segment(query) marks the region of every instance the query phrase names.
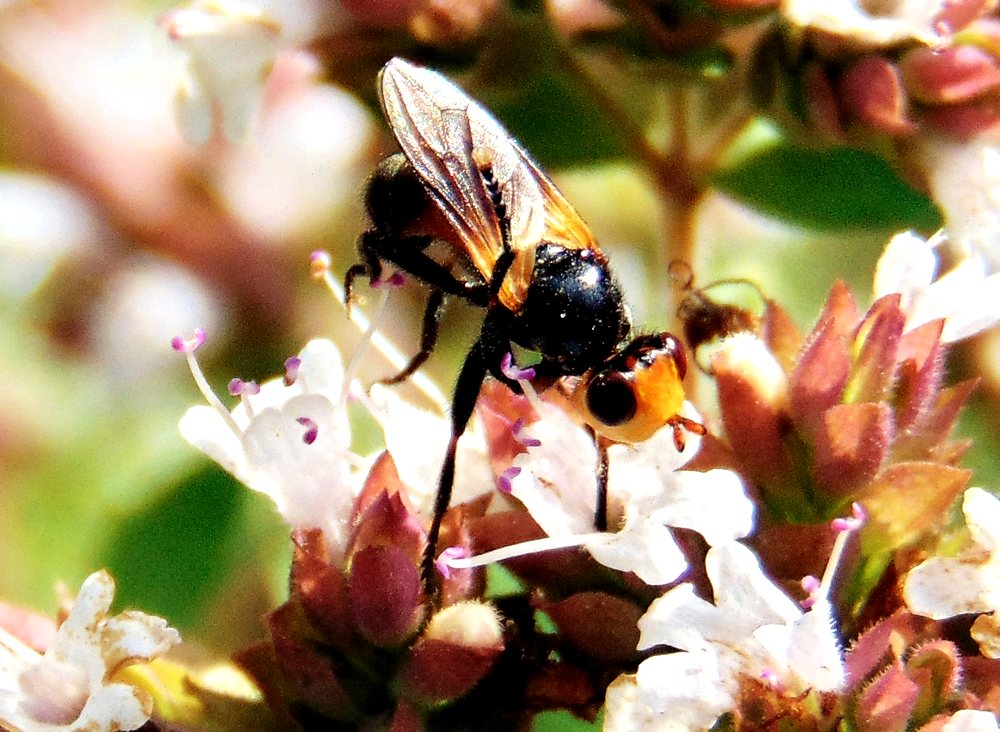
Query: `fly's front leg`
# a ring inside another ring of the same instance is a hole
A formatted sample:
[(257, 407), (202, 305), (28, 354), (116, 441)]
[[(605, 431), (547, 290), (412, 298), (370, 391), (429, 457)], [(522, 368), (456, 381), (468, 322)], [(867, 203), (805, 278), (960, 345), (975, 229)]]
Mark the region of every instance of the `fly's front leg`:
[(443, 292), (435, 289), (431, 291), (424, 313), (419, 351), (414, 355), (403, 369), (395, 376), (380, 380), (380, 383), (390, 385), (400, 383), (408, 378), (428, 360), (436, 345), (439, 333), (439, 325), (445, 302), (445, 296)]
[(373, 285), (381, 279), (383, 271), (383, 265), (379, 251), (385, 237), (376, 230), (370, 230), (362, 234), (358, 239), (357, 248), (361, 261), (351, 266), (346, 272), (344, 282), (345, 304), (349, 310), (354, 299), (355, 284), (358, 277), (367, 277), (369, 281)]

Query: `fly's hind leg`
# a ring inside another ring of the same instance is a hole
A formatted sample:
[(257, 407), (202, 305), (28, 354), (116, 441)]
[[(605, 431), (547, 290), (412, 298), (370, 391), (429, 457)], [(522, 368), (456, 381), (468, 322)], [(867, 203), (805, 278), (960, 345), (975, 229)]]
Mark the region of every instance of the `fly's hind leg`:
[(435, 289), (431, 291), (424, 313), (421, 334), (420, 346), (418, 352), (413, 356), (405, 367), (396, 375), (379, 381), (379, 383), (390, 385), (400, 383), (408, 378), (427, 361), (434, 349), (438, 340), (440, 319), (444, 309), (445, 301), (445, 294), (440, 290)]

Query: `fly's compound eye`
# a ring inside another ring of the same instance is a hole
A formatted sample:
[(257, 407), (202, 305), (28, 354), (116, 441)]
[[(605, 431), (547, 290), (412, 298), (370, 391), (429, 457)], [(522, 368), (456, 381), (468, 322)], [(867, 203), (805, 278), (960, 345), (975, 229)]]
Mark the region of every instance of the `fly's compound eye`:
[(601, 436), (613, 442), (632, 444), (646, 440), (666, 424), (679, 424), (679, 414), (684, 402), (683, 376), (686, 366), (684, 348), (678, 340), (668, 333), (639, 335), (616, 356), (604, 364), (602, 369), (585, 377), (575, 391), (574, 398), (586, 423)]
[(586, 405), (589, 412), (596, 420), (607, 426), (617, 426), (629, 421), (635, 416), (638, 409), (638, 402), (633, 383), (625, 374), (617, 371), (611, 371), (599, 375), (590, 381), (586, 388)]

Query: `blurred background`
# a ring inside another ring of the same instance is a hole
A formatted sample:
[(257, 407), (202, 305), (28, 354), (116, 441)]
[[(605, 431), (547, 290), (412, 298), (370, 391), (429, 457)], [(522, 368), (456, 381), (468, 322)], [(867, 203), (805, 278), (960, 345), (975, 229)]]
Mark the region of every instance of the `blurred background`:
[[(330, 249), (338, 278), (354, 260), (354, 242), (366, 225), (361, 199), (367, 174), (394, 146), (374, 102), (375, 76), (382, 63), (395, 54), (443, 69), (497, 114), (548, 171), (593, 228), (624, 281), (638, 322), (644, 330), (674, 327), (679, 288), (668, 274), (668, 262), (679, 257), (691, 266), (697, 286), (725, 277), (748, 278), (789, 309), (802, 329), (811, 325), (834, 278), (847, 279), (862, 306), (868, 305), (873, 266), (890, 233), (907, 228), (932, 233), (942, 218), (930, 199), (881, 157), (854, 145), (806, 145), (781, 123), (738, 104), (747, 78), (737, 73), (741, 40), (650, 50), (647, 11), (665, 3), (532, 2), (299, 2), (251, 4), (280, 21), (280, 33), (263, 53), (250, 89), (245, 131), (214, 129), (201, 144), (189, 144), (179, 131), (177, 98), (205, 66), (260, 51), (240, 30), (190, 31), (172, 3), (119, 0), (0, 1), (0, 537), (0, 598), (46, 611), (54, 608), (56, 582), (75, 587), (92, 569), (108, 566), (119, 582), (118, 603), (166, 616), (190, 640), (227, 652), (260, 637), (258, 618), (283, 594), (289, 551), (287, 533), (265, 499), (241, 488), (180, 438), (176, 421), (200, 396), (170, 339), (202, 326), (209, 336), (199, 355), (218, 394), (232, 376), (261, 380), (281, 372), (283, 361), (313, 337), (331, 337), (348, 352), (357, 338), (338, 303), (309, 277), (308, 254), (318, 248)], [(963, 430), (978, 439), (968, 463), (977, 469), (976, 484), (996, 486), (995, 378), (983, 388)], [(479, 315), (454, 302), (442, 327), (443, 343), (426, 370), (448, 392), (464, 349), (475, 336)], [(424, 293), (413, 283), (400, 292), (386, 331), (406, 352), (416, 347)], [(990, 344), (979, 341), (954, 354), (954, 381), (990, 362)], [(390, 370), (373, 356), (361, 377), (372, 382)], [(237, 3), (191, 3), (225, 17)], [(711, 391), (694, 386), (700, 408), (711, 414)], [(759, 16), (744, 14), (748, 29)]]

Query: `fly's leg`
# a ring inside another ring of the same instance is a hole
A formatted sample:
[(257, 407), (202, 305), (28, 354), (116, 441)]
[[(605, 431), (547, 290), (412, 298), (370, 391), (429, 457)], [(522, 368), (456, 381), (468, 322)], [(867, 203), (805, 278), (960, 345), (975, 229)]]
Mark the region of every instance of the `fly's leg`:
[(449, 506), (454, 485), (457, 449), (459, 439), (465, 431), (472, 416), (482, 384), (491, 369), (491, 364), (497, 363), (511, 347), (509, 339), (492, 314), (488, 313), (476, 342), (470, 350), (463, 363), (452, 398), (451, 434), (439, 478), (433, 516), (428, 535), (422, 563), (422, 575), (426, 591), (432, 596), (434, 589), (435, 563), (443, 518)]
[(431, 291), (424, 313), (419, 351), (413, 356), (405, 367), (396, 375), (382, 380), (378, 383), (390, 385), (400, 383), (408, 378), (428, 360), (436, 345), (439, 333), (439, 325), (445, 302), (445, 294), (440, 290), (435, 289)]
[(431, 597), (434, 593), (435, 564), (442, 522), (449, 505), (454, 485), (456, 456), (458, 441), (464, 432), (472, 415), (483, 382), (487, 373), (485, 353), (486, 349), (481, 340), (475, 344), (466, 357), (457, 382), (452, 401), (452, 429), (440, 474), (433, 512), (422, 563), (422, 576), (426, 592)]

